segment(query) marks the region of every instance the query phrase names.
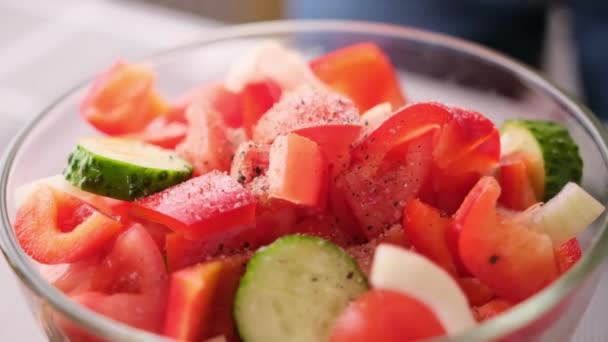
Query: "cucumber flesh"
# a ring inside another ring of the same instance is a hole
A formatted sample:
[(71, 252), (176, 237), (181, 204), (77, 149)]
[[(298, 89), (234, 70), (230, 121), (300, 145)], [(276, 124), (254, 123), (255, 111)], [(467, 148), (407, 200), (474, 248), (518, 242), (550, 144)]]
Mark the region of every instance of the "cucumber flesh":
[(542, 201), (547, 201), (557, 194), (567, 182), (581, 183), (583, 163), (579, 153), (578, 146), (564, 127), (557, 123), (552, 122), (516, 119), (506, 121), (501, 129), (501, 147), (503, 155), (519, 152), (525, 155), (530, 176), (537, 200)]
[(433, 311), (449, 335), (460, 333), (472, 327), (476, 324), (468, 303), (466, 296), (451, 276), (443, 269), (421, 255), (409, 250), (388, 244), (381, 244), (376, 249), (370, 277), (372, 285), (376, 288), (398, 291), (417, 299)]
[(553, 198), (543, 205), (531, 208), (524, 215), (530, 217), (534, 227), (549, 235), (552, 240), (555, 247), (562, 245), (565, 242), (575, 237), (598, 218), (606, 208), (603, 205), (575, 183), (570, 182)]
[(164, 149), (137, 141), (117, 138), (83, 138), (78, 143), (75, 149), (68, 158), (68, 164), (64, 171), (65, 179), (83, 190), (105, 196), (123, 200), (134, 200), (160, 191), (189, 179), (192, 173), (192, 166), (172, 151)]
[(243, 340), (249, 342), (311, 342), (326, 341), (330, 335), (334, 321), (340, 315), (347, 304), (368, 289), (366, 280), (356, 263), (344, 250), (330, 242), (319, 238), (303, 235), (291, 235), (280, 238), (270, 245), (259, 250), (251, 259), (237, 291), (234, 306), (234, 314), (238, 330)]

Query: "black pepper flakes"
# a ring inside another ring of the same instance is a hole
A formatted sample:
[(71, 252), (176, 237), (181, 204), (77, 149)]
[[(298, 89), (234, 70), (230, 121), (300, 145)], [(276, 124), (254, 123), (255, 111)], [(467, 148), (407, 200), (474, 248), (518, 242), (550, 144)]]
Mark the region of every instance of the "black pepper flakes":
[(347, 279), (352, 279), (354, 275), (354, 272), (352, 271), (350, 271), (346, 276)]
[(491, 255), (489, 259), (490, 264), (494, 265), (495, 264), (498, 262), (499, 258), (499, 256), (495, 255)]

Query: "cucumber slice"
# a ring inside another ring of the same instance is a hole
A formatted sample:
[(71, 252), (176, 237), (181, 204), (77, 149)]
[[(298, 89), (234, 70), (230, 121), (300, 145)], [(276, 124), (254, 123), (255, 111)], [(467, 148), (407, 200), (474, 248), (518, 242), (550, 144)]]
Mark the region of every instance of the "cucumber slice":
[(583, 163), (579, 153), (578, 146), (564, 127), (557, 123), (551, 122), (515, 119), (517, 120), (506, 120), (501, 129), (501, 147), (503, 155), (519, 152), (524, 154), (528, 161), (529, 172), (536, 196), (538, 201), (547, 201), (559, 192), (567, 182), (581, 183)]
[(330, 242), (319, 238), (303, 235), (291, 235), (280, 238), (270, 245), (259, 250), (251, 259), (237, 291), (234, 307), (234, 315), (240, 335), (247, 342), (312, 342), (327, 341), (334, 322), (349, 302), (368, 289), (366, 280), (356, 263), (344, 250)]
[(75, 149), (68, 158), (68, 164), (64, 171), (65, 179), (83, 190), (109, 197), (125, 200), (132, 200), (149, 195), (189, 179), (192, 173), (192, 166), (171, 151), (137, 141), (117, 138), (83, 138), (78, 143)]
[(550, 236), (556, 248), (565, 242), (575, 237), (598, 218), (606, 208), (577, 184), (570, 182), (553, 198), (543, 205), (529, 209), (524, 215), (531, 217), (533, 225)]
[(414, 252), (388, 244), (381, 244), (376, 249), (370, 277), (372, 285), (376, 288), (398, 291), (417, 299), (433, 311), (449, 335), (456, 334), (473, 327), (476, 323), (468, 304), (466, 296), (452, 277), (443, 269), (424, 257)]

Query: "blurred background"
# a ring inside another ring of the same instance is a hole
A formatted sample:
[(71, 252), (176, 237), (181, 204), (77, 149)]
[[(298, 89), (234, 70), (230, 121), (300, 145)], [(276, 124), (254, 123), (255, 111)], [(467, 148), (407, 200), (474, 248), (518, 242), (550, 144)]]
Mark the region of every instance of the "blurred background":
[[(601, 84), (608, 79), (605, 49), (608, 19), (606, 2), (590, 0), (553, 1), (532, 0), (11, 0), (0, 0), (0, 152), (23, 125), (53, 100), (75, 84), (103, 68), (118, 57), (137, 58), (158, 50), (192, 41), (223, 25), (284, 18), (348, 18), (388, 22), (425, 28), (463, 37), (493, 47), (540, 69), (567, 91), (586, 100), (597, 113), (608, 117), (608, 97), (604, 97)], [(2, 258), (0, 268), (0, 321), (6, 323), (0, 331), (0, 341), (44, 341), (34, 324), (19, 292), (15, 280)], [(575, 341), (606, 341), (608, 328), (603, 322), (608, 302), (608, 292), (600, 289), (576, 334)], [(604, 276), (604, 288), (608, 289), (608, 277)]]

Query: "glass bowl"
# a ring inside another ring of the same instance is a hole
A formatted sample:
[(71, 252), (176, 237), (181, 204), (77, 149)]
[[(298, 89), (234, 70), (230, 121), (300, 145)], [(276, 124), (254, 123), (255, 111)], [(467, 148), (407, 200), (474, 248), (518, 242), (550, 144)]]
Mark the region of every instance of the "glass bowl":
[[(585, 108), (536, 72), (504, 56), (474, 44), (446, 36), (398, 26), (346, 21), (281, 21), (229, 27), (207, 35), (197, 42), (160, 53), (144, 60), (155, 67), (159, 76), (158, 83), (162, 93), (170, 97), (202, 82), (220, 79), (231, 63), (256, 42), (269, 39), (277, 40), (309, 56), (314, 56), (339, 47), (362, 41), (373, 41), (385, 49), (398, 71), (409, 101), (436, 100), (480, 111), (499, 124), (506, 117), (542, 118), (560, 122), (566, 126), (580, 146), (585, 166), (583, 186), (604, 204), (608, 201), (608, 175), (606, 168), (608, 161), (607, 135), (597, 118)], [(43, 278), (39, 267), (26, 256), (17, 243), (10, 224), (16, 210), (11, 196), (17, 186), (39, 178), (60, 173), (70, 150), (79, 136), (96, 133), (77, 115), (77, 106), (87, 84), (80, 84), (55, 101), (17, 136), (5, 155), (0, 181), (2, 227), (0, 233), (4, 255), (21, 281), (29, 305), (51, 340), (65, 340), (55, 321), (60, 315), (93, 334), (110, 341), (167, 341), (161, 337), (134, 329), (96, 314), (72, 302)], [(590, 300), (598, 280), (598, 266), (608, 251), (607, 219), (605, 214), (579, 238), (585, 255), (570, 271), (542, 292), (510, 311), (463, 334), (446, 339), (452, 341), (521, 340), (540, 340), (551, 341), (566, 340), (572, 335)]]

